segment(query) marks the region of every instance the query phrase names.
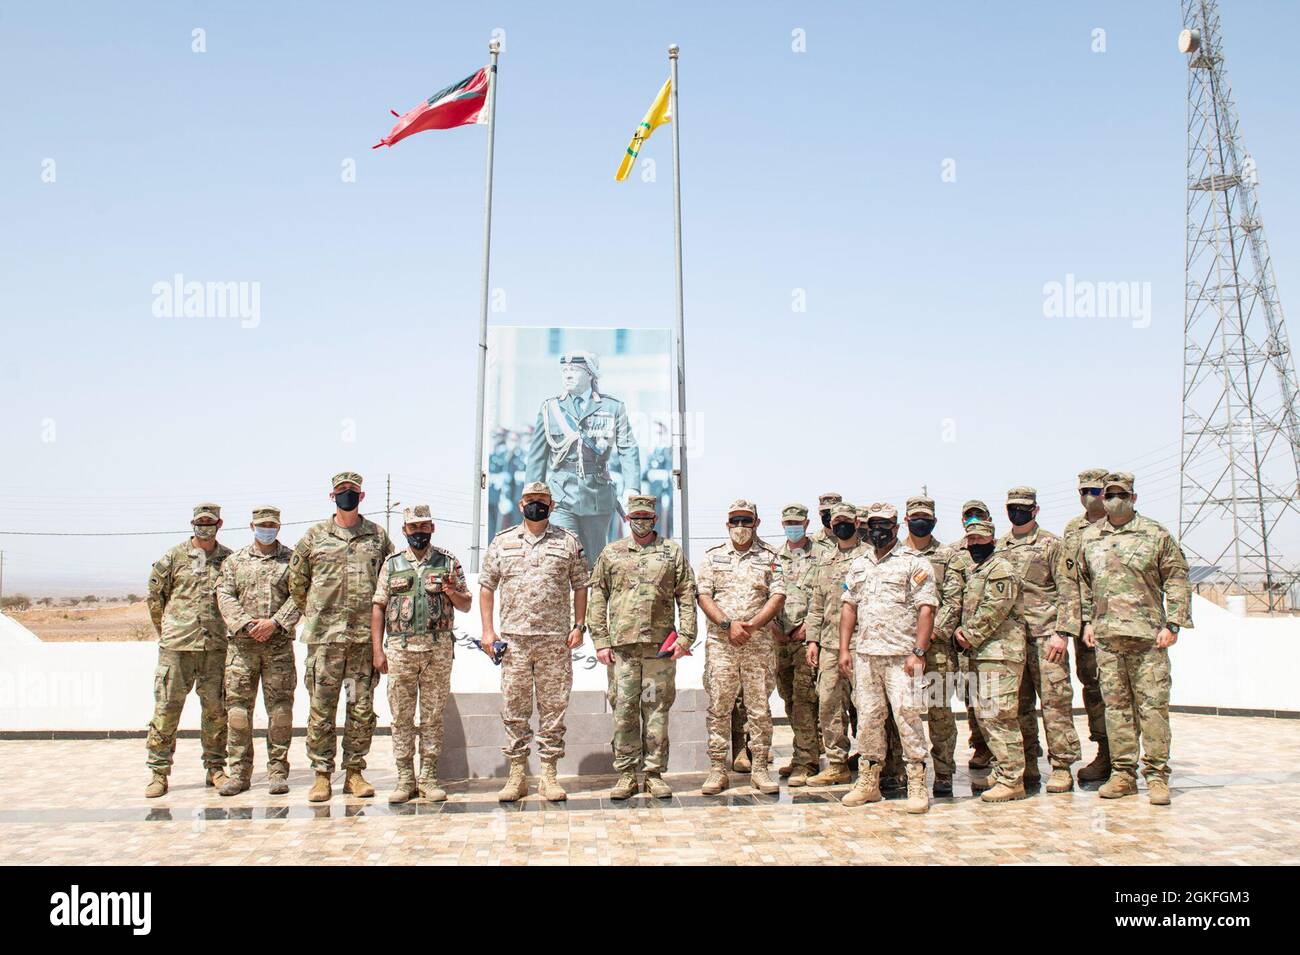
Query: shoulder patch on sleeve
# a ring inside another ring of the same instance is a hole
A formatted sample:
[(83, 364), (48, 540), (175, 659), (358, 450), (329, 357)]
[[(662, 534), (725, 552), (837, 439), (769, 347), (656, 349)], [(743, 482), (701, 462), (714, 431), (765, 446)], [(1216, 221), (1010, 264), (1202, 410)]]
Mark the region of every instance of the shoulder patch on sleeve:
[(912, 581), (915, 586), (919, 587), (923, 585), (930, 575), (926, 569), (918, 566), (914, 571), (911, 576)]

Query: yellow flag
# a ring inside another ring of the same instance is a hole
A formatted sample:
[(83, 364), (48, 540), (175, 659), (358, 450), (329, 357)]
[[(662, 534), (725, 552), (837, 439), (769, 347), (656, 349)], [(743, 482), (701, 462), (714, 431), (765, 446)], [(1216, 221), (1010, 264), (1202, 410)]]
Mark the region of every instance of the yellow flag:
[(671, 77), (665, 83), (637, 128), (616, 173), (616, 182), (626, 180), (638, 155), (641, 146), (659, 126), (671, 121), (670, 101), (671, 93)]

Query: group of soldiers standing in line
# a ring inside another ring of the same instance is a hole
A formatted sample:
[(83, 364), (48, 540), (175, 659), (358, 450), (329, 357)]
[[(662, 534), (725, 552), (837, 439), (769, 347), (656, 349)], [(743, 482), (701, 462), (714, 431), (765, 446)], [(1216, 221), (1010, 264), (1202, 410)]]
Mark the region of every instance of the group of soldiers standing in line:
[[(574, 655), (589, 629), (599, 662), (608, 668), (617, 800), (643, 791), (664, 799), (676, 665), (697, 640), (697, 604), (706, 619), (709, 773), (700, 791), (715, 795), (730, 787), (729, 770), (748, 771), (753, 789), (772, 794), (770, 693), (780, 692), (795, 735), (792, 760), (777, 771), (792, 786), (854, 785), (841, 801), (850, 807), (880, 800), (888, 790), (906, 788), (908, 812), (927, 811), (926, 758), (933, 760), (935, 795), (951, 795), (957, 732), (950, 701), (955, 692), (966, 700), (973, 749), (971, 785), (987, 803), (1021, 798), (1039, 781), (1037, 707), (1041, 707), (1051, 769), (1047, 792), (1070, 792), (1081, 751), (1073, 723), (1069, 647), (1073, 642), (1096, 758), (1079, 772), (1080, 781), (1103, 780), (1102, 798), (1135, 795), (1139, 748), (1152, 804), (1169, 804), (1169, 648), (1191, 621), (1187, 564), (1165, 528), (1136, 513), (1133, 476), (1092, 468), (1078, 478), (1083, 511), (1059, 537), (1038, 526), (1035, 490), (1013, 487), (1005, 503), (1012, 529), (998, 539), (986, 504), (971, 500), (962, 507), (962, 538), (947, 546), (934, 539), (935, 503), (923, 495), (907, 500), (902, 530), (893, 504), (857, 508), (829, 492), (818, 499), (822, 528), (809, 536), (808, 508), (794, 503), (782, 509), (783, 547), (760, 540), (758, 508), (742, 498), (727, 508), (727, 540), (707, 550), (696, 574), (676, 542), (657, 533), (657, 497), (627, 496), (628, 535), (606, 545), (592, 564), (578, 535), (550, 521), (554, 498), (546, 482), (529, 482), (519, 500), (522, 522), (491, 539), (479, 579), (481, 649), (501, 665), (502, 713), (510, 771), (498, 799), (513, 802), (526, 796), (534, 705), (543, 799), (564, 800), (556, 765), (562, 757)], [(427, 505), (404, 510), (405, 549), (396, 551), (383, 528), (361, 516), (362, 476), (343, 471), (331, 481), (336, 514), (309, 529), (292, 551), (278, 540), (280, 513), (271, 506), (252, 511), (253, 544), (234, 553), (217, 542), (221, 508), (205, 503), (194, 508), (193, 535), (155, 563), (149, 580), (149, 605), (160, 643), (148, 744), (149, 798), (166, 794), (181, 709), (191, 688), (200, 696), (206, 781), (228, 797), (250, 788), (253, 708), (260, 681), (268, 717), (267, 762), (270, 793), (286, 793), (296, 670), (291, 639), (301, 617), (310, 708), (305, 747), (316, 777), (307, 798), (316, 803), (332, 797), (338, 702), (344, 695), (343, 792), (363, 798), (375, 795), (363, 774), (376, 720), (372, 699), (380, 674), (386, 674), (398, 781), (388, 801), (445, 800), (437, 770), (453, 657), (455, 611), (468, 612), (472, 601), (459, 560), (431, 542), (435, 527)]]

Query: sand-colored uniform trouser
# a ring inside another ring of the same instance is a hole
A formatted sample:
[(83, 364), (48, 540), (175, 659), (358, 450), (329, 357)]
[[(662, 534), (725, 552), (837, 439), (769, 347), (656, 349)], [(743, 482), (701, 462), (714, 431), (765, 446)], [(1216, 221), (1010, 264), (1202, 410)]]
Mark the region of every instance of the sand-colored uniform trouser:
[(844, 765), (849, 757), (849, 698), (853, 691), (853, 679), (842, 675), (838, 668), (838, 655), (834, 650), (823, 647), (819, 650), (816, 687), (818, 703), (818, 719), (822, 748), (831, 764)]
[(1019, 692), (1019, 718), (1027, 758), (1038, 758), (1036, 698), (1040, 701), (1049, 759), (1053, 768), (1068, 768), (1081, 757), (1080, 741), (1074, 726), (1072, 713), (1073, 697), (1067, 641), (1066, 656), (1056, 663), (1047, 659), (1048, 637), (1031, 638), (1026, 649), (1026, 660)]
[(922, 720), (923, 700), (904, 668), (905, 655), (871, 655), (855, 653), (853, 690), (858, 716), (857, 748), (860, 756), (875, 764), (884, 763), (887, 752), (887, 722), (892, 714), (895, 722), (901, 761), (910, 764), (924, 763), (926, 752), (926, 738)]
[(435, 770), (443, 741), (443, 717), (450, 690), (454, 639), (449, 635), (443, 635), (434, 641), (431, 648), (413, 649), (391, 646), (386, 651), (388, 662), (387, 694), (392, 717), (393, 754), (398, 767), (413, 765), (416, 730), (415, 719), (418, 706), (421, 767)]
[(1172, 682), (1168, 650), (1155, 647), (1154, 641), (1135, 638), (1111, 637), (1097, 643), (1096, 649), (1103, 697), (1112, 771), (1136, 779), (1140, 742), (1143, 773), (1147, 780), (1158, 779), (1168, 782), (1171, 735), (1168, 710)]
[(808, 664), (806, 642), (789, 639), (786, 643), (775, 643), (776, 668), (775, 672), (776, 688), (783, 702), (793, 735), (793, 747), (792, 764), (796, 766), (818, 766), (821, 748), (818, 732), (818, 707), (816, 673)]
[(982, 734), (993, 757), (990, 776), (992, 781), (1014, 788), (1022, 784), (1025, 768), (1025, 749), (1018, 716), (1019, 688), (1024, 668), (1024, 663), (998, 660), (976, 660), (970, 662), (970, 672), (974, 680), (973, 688), (977, 698), (973, 706)]
[(508, 647), (502, 659), (501, 691), (502, 695), (502, 716), (506, 737), (503, 753), (510, 760), (527, 759), (533, 735), (531, 721), (535, 697), (538, 716), (537, 749), (542, 763), (555, 762), (564, 756), (565, 717), (573, 683), (571, 652), (567, 645), (567, 634), (523, 635), (501, 634)]
[(232, 637), (227, 647), (225, 670), (225, 691), (229, 731), (228, 754), (231, 773), (247, 780), (250, 776), (253, 760), (253, 743), (252, 720), (260, 682), (268, 719), (267, 738), (267, 771), (270, 776), (287, 777), (289, 771), (288, 752), (292, 737), (293, 699), (296, 682), (296, 665), (292, 639), (287, 635), (279, 635), (261, 643), (247, 636)]
[(612, 692), (614, 768), (617, 772), (635, 772), (641, 769), (648, 773), (662, 773), (667, 771), (669, 756), (669, 716), (676, 694), (675, 681), (676, 661), (669, 657), (658, 657), (659, 643), (646, 642), (612, 647), (613, 663), (610, 668)]
[(731, 714), (738, 696), (744, 700), (746, 715), (746, 732), (752, 757), (766, 759), (772, 737), (772, 724), (768, 699), (775, 680), (775, 660), (772, 637), (766, 633), (758, 633), (742, 646), (734, 646), (723, 636), (717, 636), (710, 632), (707, 639), (704, 684), (709, 697), (708, 712), (708, 752), (711, 763), (718, 766), (726, 764), (730, 737)]
[(175, 747), (177, 730), (185, 701), (191, 689), (195, 689), (199, 697), (201, 709), (202, 761), (207, 769), (221, 769), (226, 765), (227, 719), (224, 695), (224, 678), (226, 650), (168, 650), (160, 648), (154, 681), (155, 706), (147, 737), (147, 765), (154, 773), (165, 776), (170, 774)]
[(1096, 649), (1087, 645), (1079, 635), (1073, 638), (1076, 663), (1076, 674), (1081, 685), (1084, 705), (1087, 715), (1090, 739), (1095, 743), (1099, 743), (1107, 738), (1104, 702), (1100, 686)]
[(335, 767), (336, 741), (336, 718), (340, 696), (345, 700), (345, 722), (342, 749), (342, 768), (346, 770), (364, 770), (377, 719), (373, 705), (373, 693), (379, 674), (374, 668), (372, 646), (368, 637), (366, 641), (318, 643), (309, 645), (303, 682), (310, 696), (310, 711), (306, 742), (307, 753), (312, 767), (317, 772), (333, 772)]

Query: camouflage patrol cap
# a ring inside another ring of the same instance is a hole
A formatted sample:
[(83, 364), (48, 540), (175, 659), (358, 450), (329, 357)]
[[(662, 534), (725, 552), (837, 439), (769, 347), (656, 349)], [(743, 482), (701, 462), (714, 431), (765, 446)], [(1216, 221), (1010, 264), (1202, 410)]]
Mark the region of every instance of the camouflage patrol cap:
[(563, 353), (560, 358), (560, 364), (578, 364), (584, 366), (593, 377), (599, 377), (599, 364), (595, 354), (589, 351), (581, 350), (576, 350)]
[(1078, 476), (1078, 490), (1091, 489), (1102, 489), (1106, 478), (1109, 473), (1106, 468), (1092, 468), (1080, 472)]
[(416, 524), (427, 521), (432, 523), (433, 519), (428, 504), (418, 504), (404, 508), (403, 513), (403, 524)]
[(847, 502), (840, 502), (830, 506), (830, 518), (833, 523), (837, 517), (846, 517), (856, 522), (859, 517), (859, 509), (852, 504)]
[(1134, 490), (1135, 479), (1133, 474), (1126, 472), (1110, 472), (1105, 476), (1104, 483), (1104, 488), (1119, 487), (1131, 494)]
[(252, 524), (258, 524), (268, 522), (273, 522), (278, 526), (281, 521), (281, 513), (278, 508), (271, 506), (263, 506), (252, 509)]
[(981, 519), (977, 519), (966, 525), (964, 532), (966, 537), (975, 536), (987, 536), (991, 537), (995, 536), (995, 529), (994, 524), (990, 521), (986, 521)]
[(526, 497), (532, 495), (543, 495), (549, 498), (552, 497), (552, 493), (548, 485), (542, 481), (533, 481), (526, 485), (521, 493), (521, 497)]
[(1007, 494), (1007, 499), (1006, 503), (1009, 505), (1015, 504), (1031, 506), (1036, 506), (1036, 489), (1026, 486), (1018, 486), (1010, 489)]
[(838, 503), (844, 501), (841, 494), (834, 492), (826, 492), (819, 495), (818, 503), (819, 510), (825, 510)]
[(785, 506), (782, 510), (782, 520), (797, 521), (807, 520), (808, 516), (808, 508), (802, 504), (794, 503)]
[(927, 514), (931, 517), (936, 517), (935, 504), (933, 499), (926, 496), (918, 495), (907, 498), (905, 509), (905, 515), (918, 514)]
[(858, 506), (848, 505), (854, 507), (855, 517), (858, 522), (864, 522), (868, 519), (869, 506)]
[(883, 502), (874, 502), (867, 509), (866, 519), (884, 519), (893, 522), (897, 522), (897, 511), (895, 506), (891, 504)]
[(990, 510), (984, 502), (976, 499), (966, 501), (962, 506), (961, 512), (964, 516), (969, 510), (977, 509), (987, 514), (991, 514)]
[(337, 489), (341, 484), (348, 483), (355, 484), (358, 488), (361, 487), (363, 479), (359, 473), (352, 471), (344, 471), (336, 474), (332, 477), (331, 485), (333, 489)]
[(757, 509), (754, 503), (745, 499), (736, 499), (730, 505), (728, 509), (728, 515), (739, 513), (749, 513), (757, 517)]
[(221, 521), (220, 511), (220, 507), (217, 503), (205, 502), (197, 505), (193, 508), (192, 521), (201, 518), (210, 518), (217, 521)]
[(626, 511), (628, 515), (638, 512), (647, 512), (655, 513), (657, 510), (657, 499), (651, 495), (630, 494), (627, 498)]

